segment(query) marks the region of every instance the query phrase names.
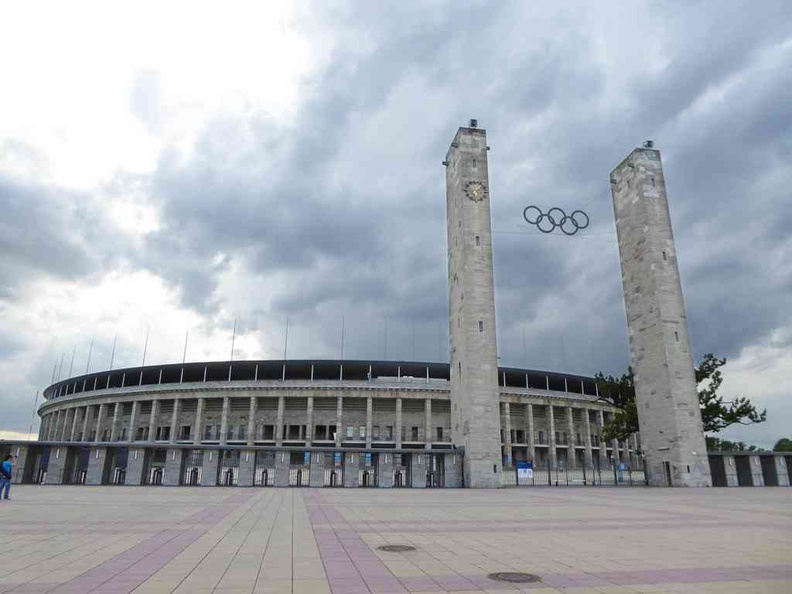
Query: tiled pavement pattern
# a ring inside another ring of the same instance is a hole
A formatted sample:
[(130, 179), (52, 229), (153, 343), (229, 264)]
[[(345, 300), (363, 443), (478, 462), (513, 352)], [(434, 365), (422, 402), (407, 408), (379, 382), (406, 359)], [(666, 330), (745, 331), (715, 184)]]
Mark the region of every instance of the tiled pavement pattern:
[[(633, 592), (792, 593), (792, 488), (679, 490), (634, 488), (542, 488), (498, 491), (434, 490), (83, 487), (14, 485), (12, 502), (0, 502), (0, 593), (251, 593), (330, 593), (511, 592), (626, 593)], [(518, 586), (493, 582), (485, 576), (494, 571), (522, 571), (537, 574), (543, 582)], [(419, 550), (406, 553), (384, 553), (375, 548), (384, 544), (411, 544)]]

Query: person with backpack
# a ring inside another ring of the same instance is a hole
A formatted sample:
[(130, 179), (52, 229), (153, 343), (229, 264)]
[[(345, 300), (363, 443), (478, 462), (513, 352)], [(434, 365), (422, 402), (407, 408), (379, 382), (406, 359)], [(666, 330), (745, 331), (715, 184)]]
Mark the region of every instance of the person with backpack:
[(8, 454), (0, 466), (0, 497), (6, 500), (10, 500), (10, 495), (9, 495), (12, 477), (13, 477), (13, 456)]

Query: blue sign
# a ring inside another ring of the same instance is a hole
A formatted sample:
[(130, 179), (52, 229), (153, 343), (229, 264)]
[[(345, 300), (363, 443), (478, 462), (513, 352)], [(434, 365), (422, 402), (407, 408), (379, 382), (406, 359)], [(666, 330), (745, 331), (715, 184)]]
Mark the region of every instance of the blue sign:
[(533, 479), (532, 461), (517, 461), (516, 465), (517, 471), (517, 485), (526, 484)]
[(342, 461), (342, 454), (339, 452), (335, 452), (334, 455), (334, 465), (336, 466), (340, 466)]
[(365, 453), (365, 465), (367, 466), (371, 466), (372, 461), (372, 457), (371, 453)]
[(310, 462), (310, 452), (304, 452), (304, 464), (309, 464)]

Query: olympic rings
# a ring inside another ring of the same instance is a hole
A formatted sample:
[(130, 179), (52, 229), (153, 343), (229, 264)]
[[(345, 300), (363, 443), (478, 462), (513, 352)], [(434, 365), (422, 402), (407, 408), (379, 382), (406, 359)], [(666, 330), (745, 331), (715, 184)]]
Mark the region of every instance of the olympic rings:
[(552, 233), (556, 228), (560, 228), (564, 234), (570, 236), (576, 234), (579, 230), (587, 228), (590, 222), (589, 216), (584, 212), (580, 210), (575, 210), (568, 216), (563, 209), (556, 207), (549, 209), (547, 213), (543, 213), (539, 207), (531, 205), (525, 208), (523, 212), (523, 216), (527, 223), (534, 225), (543, 233)]

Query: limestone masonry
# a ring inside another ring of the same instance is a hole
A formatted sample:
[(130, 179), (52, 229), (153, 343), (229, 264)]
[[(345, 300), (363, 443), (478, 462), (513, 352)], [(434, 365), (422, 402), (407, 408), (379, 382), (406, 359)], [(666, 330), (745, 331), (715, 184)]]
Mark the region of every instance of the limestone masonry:
[(650, 147), (634, 150), (611, 174), (611, 183), (627, 316), (629, 340), (639, 419), (649, 484), (656, 485), (703, 487), (712, 485), (703, 431), (686, 317), (660, 154)]

